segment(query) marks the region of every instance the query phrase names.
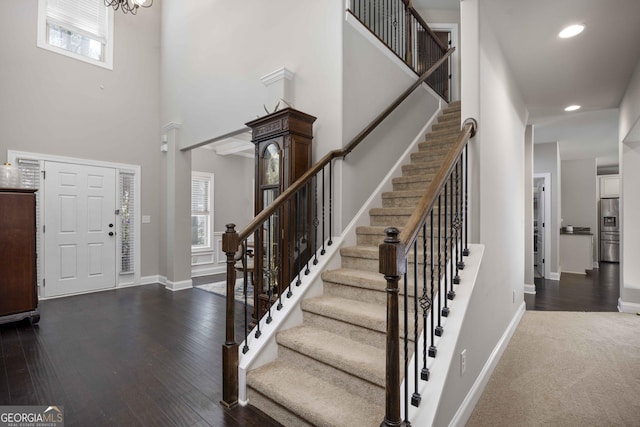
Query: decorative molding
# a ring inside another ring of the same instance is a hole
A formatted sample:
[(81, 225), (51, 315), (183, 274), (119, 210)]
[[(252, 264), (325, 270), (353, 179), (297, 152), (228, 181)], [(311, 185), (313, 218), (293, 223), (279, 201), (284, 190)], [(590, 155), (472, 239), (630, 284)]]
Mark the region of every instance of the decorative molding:
[(640, 304), (636, 303), (626, 302), (619, 298), (618, 301), (618, 305), (617, 307), (619, 312), (635, 314), (640, 313)]
[(560, 280), (561, 274), (561, 272), (551, 272), (549, 276), (549, 279), (552, 280)]
[(163, 132), (169, 132), (170, 130), (179, 129), (182, 127), (182, 124), (175, 122), (169, 122), (162, 127)]
[(524, 284), (524, 293), (527, 294), (536, 294), (536, 288), (535, 284)]
[(291, 71), (284, 67), (279, 69), (265, 75), (260, 78), (261, 81), (266, 87), (283, 79), (292, 80), (295, 75), (295, 73)]
[(503, 354), (519, 323), (526, 310), (524, 301), (518, 309), (509, 325), (501, 338), (494, 348), (491, 354), (477, 378), (449, 425), (452, 426), (464, 426), (469, 419), (489, 380), (494, 370)]
[(255, 147), (252, 143), (243, 139), (235, 137), (230, 138), (216, 142), (206, 147), (213, 150), (216, 154), (224, 156), (234, 154), (239, 155), (243, 155), (248, 154), (252, 158), (254, 157), (254, 153)]

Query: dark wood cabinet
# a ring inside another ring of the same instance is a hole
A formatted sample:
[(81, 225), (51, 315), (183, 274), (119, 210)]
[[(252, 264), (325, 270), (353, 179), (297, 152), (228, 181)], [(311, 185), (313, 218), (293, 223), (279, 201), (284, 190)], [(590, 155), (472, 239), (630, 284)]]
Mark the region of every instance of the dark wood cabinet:
[[(246, 123), (252, 130), (252, 141), (255, 145), (255, 211), (256, 215), (270, 204), (312, 166), (312, 127), (316, 118), (307, 114), (291, 108), (287, 108)], [(283, 208), (275, 212), (254, 237), (255, 262), (254, 284), (257, 312), (253, 317), (260, 318), (272, 301), (286, 288), (302, 266), (309, 259), (311, 251), (309, 235), (311, 228), (311, 191), (304, 186)]]
[(0, 323), (21, 320), (28, 317), (34, 323), (40, 319), (37, 309), (37, 282), (36, 235), (36, 201), (35, 190), (23, 189), (0, 189)]

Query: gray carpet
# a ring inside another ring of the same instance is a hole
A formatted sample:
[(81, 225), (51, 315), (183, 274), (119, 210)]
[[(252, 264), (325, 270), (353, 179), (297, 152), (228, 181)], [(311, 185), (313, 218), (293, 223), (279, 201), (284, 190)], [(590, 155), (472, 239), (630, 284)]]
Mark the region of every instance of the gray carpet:
[(527, 311), (524, 316), (471, 416), (467, 426), (640, 426), (640, 316), (619, 313), (555, 312)]

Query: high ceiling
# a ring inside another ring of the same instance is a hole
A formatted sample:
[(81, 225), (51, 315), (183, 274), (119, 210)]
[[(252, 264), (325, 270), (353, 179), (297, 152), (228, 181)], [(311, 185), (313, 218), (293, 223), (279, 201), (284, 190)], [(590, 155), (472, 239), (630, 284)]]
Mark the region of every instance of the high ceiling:
[[(498, 36), (503, 50), (530, 114), (529, 123), (534, 124), (535, 142), (560, 141), (561, 158), (566, 159), (597, 157), (599, 166), (617, 164), (618, 138), (617, 111), (635, 66), (640, 58), (640, 0), (481, 0), (493, 29)], [(447, 9), (459, 7), (459, 0), (415, 0), (414, 4), (426, 8)], [(563, 27), (578, 22), (586, 26), (583, 33), (571, 39), (561, 39), (556, 36)], [(579, 104), (583, 108), (577, 112), (567, 113), (562, 110), (570, 104)]]

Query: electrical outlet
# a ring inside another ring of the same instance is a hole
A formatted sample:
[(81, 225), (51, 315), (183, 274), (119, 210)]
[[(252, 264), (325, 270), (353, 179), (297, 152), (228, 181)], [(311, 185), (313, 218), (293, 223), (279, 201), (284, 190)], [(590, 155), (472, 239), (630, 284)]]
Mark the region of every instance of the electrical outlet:
[(460, 354), (460, 374), (462, 377), (465, 373), (466, 369), (466, 349), (464, 349)]

